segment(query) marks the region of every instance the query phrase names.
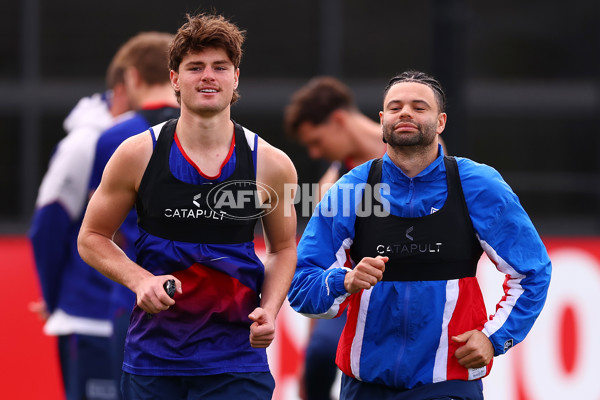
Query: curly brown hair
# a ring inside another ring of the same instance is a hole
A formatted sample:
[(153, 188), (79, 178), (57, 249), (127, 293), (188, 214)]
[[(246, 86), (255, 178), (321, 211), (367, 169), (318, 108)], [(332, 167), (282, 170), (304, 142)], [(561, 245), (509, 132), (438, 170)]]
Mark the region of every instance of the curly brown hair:
[[(235, 25), (220, 15), (203, 13), (191, 16), (190, 14), (186, 14), (187, 22), (182, 25), (177, 32), (172, 42), (168, 52), (169, 62), (168, 66), (170, 70), (178, 72), (179, 67), (184, 57), (193, 52), (200, 52), (207, 48), (220, 48), (225, 51), (236, 69), (238, 69), (242, 58), (242, 48), (245, 38), (245, 31), (241, 30)], [(240, 98), (237, 88), (233, 94), (231, 105)], [(176, 94), (178, 101), (180, 98), (180, 93), (176, 90)]]

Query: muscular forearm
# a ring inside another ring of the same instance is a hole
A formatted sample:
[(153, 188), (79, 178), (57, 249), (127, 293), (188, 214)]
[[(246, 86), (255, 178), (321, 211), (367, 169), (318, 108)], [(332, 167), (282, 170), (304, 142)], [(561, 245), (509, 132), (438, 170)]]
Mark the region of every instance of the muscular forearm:
[(79, 251), (83, 259), (90, 265), (109, 278), (127, 287), (136, 294), (137, 305), (145, 311), (152, 314), (165, 310), (176, 303), (167, 293), (163, 286), (168, 279), (174, 279), (177, 293), (182, 293), (181, 282), (172, 275), (166, 275), (156, 276), (130, 260), (124, 252), (110, 239), (103, 235), (82, 229), (79, 236), (78, 243)]
[(275, 253), (268, 252), (265, 262), (265, 278), (262, 286), (261, 295), (261, 305), (253, 311), (248, 316), (253, 322), (250, 327), (250, 333), (249, 340), (252, 347), (259, 348), (266, 348), (271, 344), (275, 336), (275, 323), (277, 315), (282, 305), (289, 287), (295, 266), (296, 258), (295, 241), (291, 246), (281, 248)]
[(83, 260), (88, 264), (110, 279), (127, 287), (136, 293), (137, 284), (145, 278), (153, 276), (150, 272), (144, 269), (129, 259), (125, 253), (110, 239), (102, 235), (82, 229), (78, 238), (78, 250)]
[(262, 288), (261, 295), (261, 307), (270, 313), (275, 319), (286, 297), (294, 272), (296, 264), (296, 248), (294, 243), (289, 246), (274, 253), (268, 253), (265, 262), (265, 277)]

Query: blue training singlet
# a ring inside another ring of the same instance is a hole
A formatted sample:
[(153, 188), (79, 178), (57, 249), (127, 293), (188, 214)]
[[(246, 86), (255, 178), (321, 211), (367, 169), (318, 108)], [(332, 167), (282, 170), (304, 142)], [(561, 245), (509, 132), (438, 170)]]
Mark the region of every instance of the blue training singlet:
[[(172, 274), (181, 280), (183, 293), (175, 295), (176, 304), (167, 310), (151, 316), (136, 306), (132, 314), (125, 350), (124, 371), (132, 374), (169, 376), (209, 375), (230, 372), (269, 372), (265, 349), (251, 348), (249, 341), (249, 328), (252, 322), (248, 316), (258, 305), (264, 275), (264, 266), (254, 251), (253, 234), (256, 220), (251, 218), (225, 218), (205, 204), (211, 189), (218, 183), (243, 182), (245, 186), (256, 182), (256, 168), (257, 136), (234, 122), (234, 149), (222, 167), (220, 176), (212, 179), (190, 171), (191, 165), (177, 144), (175, 130), (177, 120), (171, 120), (150, 131), (159, 133), (155, 148), (141, 182), (136, 205), (141, 235), (136, 244), (137, 262), (155, 275)], [(253, 215), (255, 204), (249, 204), (239, 215)], [(235, 199), (236, 185), (230, 185)]]

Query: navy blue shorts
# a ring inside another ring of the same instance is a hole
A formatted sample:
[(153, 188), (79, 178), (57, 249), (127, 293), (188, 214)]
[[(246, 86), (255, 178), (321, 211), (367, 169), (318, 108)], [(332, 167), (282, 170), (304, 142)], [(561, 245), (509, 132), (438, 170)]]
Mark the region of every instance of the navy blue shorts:
[(304, 372), (304, 382), (307, 400), (330, 400), (330, 393), (336, 377), (339, 370), (335, 363), (336, 352), (341, 333), (346, 321), (346, 311), (340, 317), (332, 319), (319, 319), (315, 320), (315, 324), (306, 349)]
[(235, 373), (201, 376), (147, 376), (135, 375), (123, 372), (121, 383), (121, 388), (123, 399), (132, 400), (190, 400), (194, 399), (213, 400), (228, 400), (232, 399), (255, 400), (272, 399), (275, 383), (270, 372)]
[(382, 385), (364, 382), (359, 381), (342, 373), (341, 391), (340, 400), (359, 400), (366, 399), (389, 400), (483, 400), (483, 390), (481, 380), (470, 381), (456, 380), (452, 380), (428, 384), (409, 390), (398, 390)]
[(101, 337), (76, 334), (58, 336), (59, 356), (60, 360), (66, 399), (86, 399), (90, 400), (105, 399), (116, 400), (118, 396), (118, 382), (112, 379), (109, 366), (110, 361), (109, 357), (110, 339), (106, 337)]

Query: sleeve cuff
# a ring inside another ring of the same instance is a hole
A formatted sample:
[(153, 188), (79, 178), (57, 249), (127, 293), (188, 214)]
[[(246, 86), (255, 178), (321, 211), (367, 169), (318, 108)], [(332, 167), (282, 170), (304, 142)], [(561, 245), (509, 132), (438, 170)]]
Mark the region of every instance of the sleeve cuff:
[(338, 268), (338, 270), (334, 272), (333, 277), (333, 293), (335, 298), (341, 295), (347, 294), (344, 284), (345, 276), (350, 269), (345, 267), (341, 267), (343, 268)]

